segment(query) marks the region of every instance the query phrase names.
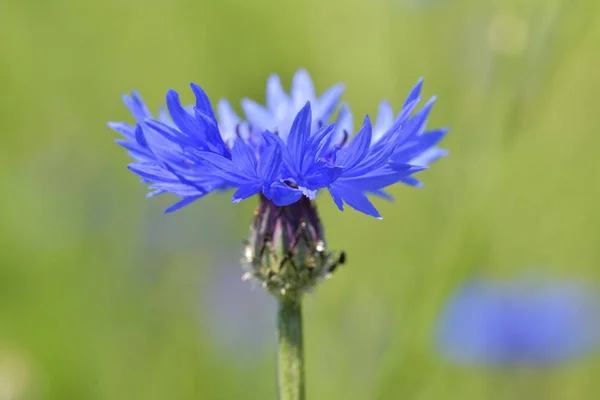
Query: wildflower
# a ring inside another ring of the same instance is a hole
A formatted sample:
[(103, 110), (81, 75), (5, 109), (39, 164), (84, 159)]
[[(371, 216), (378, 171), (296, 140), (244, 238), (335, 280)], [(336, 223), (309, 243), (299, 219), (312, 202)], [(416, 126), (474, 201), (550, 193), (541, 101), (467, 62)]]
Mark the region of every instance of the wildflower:
[(128, 167), (150, 186), (152, 196), (166, 192), (181, 196), (182, 200), (165, 210), (172, 212), (212, 192), (235, 189), (232, 199), (234, 203), (258, 195), (260, 203), (246, 248), (247, 276), (257, 279), (272, 293), (297, 295), (308, 290), (345, 260), (345, 254), (327, 252), (322, 227), (313, 201), (319, 191), (327, 189), (338, 207), (343, 210), (344, 204), (373, 217), (382, 218), (368, 198), (369, 194), (391, 199), (383, 189), (397, 182), (417, 186), (421, 184), (411, 175), (426, 168), (428, 163), (446, 153), (434, 146), (446, 135), (447, 129), (425, 131), (426, 122), (434, 100), (430, 100), (420, 111), (414, 112), (420, 100), (421, 79), (412, 90), (395, 119), (388, 103), (382, 103), (376, 125), (372, 125), (367, 115), (361, 128), (352, 139), (352, 116), (347, 105), (341, 106), (337, 118), (332, 118), (343, 91), (343, 84), (334, 85), (317, 98), (311, 79), (305, 71), (300, 69), (294, 76), (290, 95), (283, 90), (278, 76), (272, 74), (267, 83), (267, 107), (246, 99), (241, 102), (248, 122), (242, 120), (224, 99), (218, 105), (220, 120), (216, 117), (209, 98), (199, 85), (190, 84), (196, 99), (195, 104), (184, 108), (176, 91), (169, 90), (166, 97), (167, 113), (162, 111), (156, 119), (136, 92), (122, 98), (136, 120), (136, 125), (120, 122), (108, 124), (125, 138), (116, 142), (126, 148), (134, 161)]
[(301, 69), (294, 77), (290, 95), (285, 93), (277, 76), (268, 79), (266, 108), (246, 98), (242, 103), (247, 121), (243, 121), (225, 100), (218, 103), (219, 121), (208, 97), (200, 86), (191, 84), (196, 100), (194, 105), (184, 108), (176, 91), (169, 90), (166, 97), (167, 114), (162, 112), (155, 119), (137, 93), (123, 97), (137, 124), (112, 122), (108, 125), (125, 137), (117, 142), (127, 150), (134, 161), (128, 167), (150, 186), (152, 196), (168, 192), (182, 198), (165, 212), (171, 212), (187, 205), (214, 191), (235, 190), (231, 201), (235, 203), (258, 195), (259, 203), (244, 251), (245, 278), (257, 281), (278, 300), (277, 331), (280, 398), (304, 398), (303, 352), (301, 298), (321, 280), (329, 276), (346, 260), (345, 252), (328, 252), (322, 225), (314, 202), (317, 192), (327, 189), (340, 210), (346, 205), (371, 216), (382, 218), (366, 195), (371, 194), (390, 199), (383, 189), (397, 182), (419, 185), (412, 175), (426, 168), (427, 164), (444, 153), (435, 147), (447, 130), (424, 131), (433, 100), (412, 115), (419, 100), (421, 80), (410, 94), (396, 119), (390, 118), (391, 109), (385, 107), (374, 130), (368, 115), (357, 134), (351, 140), (351, 115), (347, 106), (342, 106), (337, 117), (333, 117), (343, 90), (343, 85), (335, 85), (317, 97), (309, 75)]
[(513, 282), (473, 281), (461, 288), (450, 298), (440, 317), (438, 335), (440, 350), (451, 359), (458, 362), (497, 365), (544, 365), (562, 362), (592, 350), (597, 343), (598, 335), (597, 300), (589, 289), (575, 282), (518, 280)]
[(200, 301), (202, 325), (216, 345), (240, 362), (245, 364), (255, 362), (259, 359), (264, 350), (269, 348), (274, 337), (274, 333), (270, 325), (276, 308), (275, 300), (265, 292), (256, 290), (240, 280), (238, 272), (239, 258), (227, 248), (237, 244), (228, 239), (229, 246), (216, 250), (215, 262), (202, 285)]

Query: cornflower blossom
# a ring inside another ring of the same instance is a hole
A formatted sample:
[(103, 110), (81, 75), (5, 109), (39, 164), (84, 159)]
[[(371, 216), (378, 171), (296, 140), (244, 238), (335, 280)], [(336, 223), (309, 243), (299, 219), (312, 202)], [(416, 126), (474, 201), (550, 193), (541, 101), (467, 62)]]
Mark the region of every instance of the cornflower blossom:
[(247, 275), (258, 280), (273, 293), (301, 293), (314, 285), (317, 279), (327, 276), (346, 259), (343, 252), (337, 255), (325, 251), (324, 233), (313, 201), (319, 191), (328, 191), (340, 211), (347, 205), (367, 215), (381, 219), (380, 214), (369, 199), (369, 195), (392, 199), (383, 189), (398, 182), (421, 187), (414, 174), (427, 168), (432, 161), (445, 155), (446, 151), (435, 146), (447, 134), (447, 129), (426, 130), (427, 119), (436, 98), (431, 99), (418, 111), (422, 79), (413, 87), (396, 117), (387, 101), (381, 103), (375, 125), (367, 115), (357, 133), (353, 134), (352, 114), (347, 104), (339, 105), (344, 88), (341, 84), (334, 85), (318, 97), (307, 71), (299, 70), (293, 78), (290, 94), (285, 92), (277, 75), (270, 76), (267, 83), (266, 107), (246, 98), (242, 102), (245, 119), (238, 116), (226, 100), (218, 101), (218, 119), (207, 95), (199, 85), (192, 83), (191, 88), (195, 96), (195, 104), (184, 108), (176, 91), (170, 89), (166, 96), (166, 109), (154, 116), (136, 91), (122, 97), (136, 123), (110, 122), (109, 126), (124, 137), (116, 142), (125, 148), (134, 161), (127, 167), (150, 186), (149, 197), (168, 192), (182, 198), (165, 212), (172, 212), (186, 206), (210, 193), (234, 189), (232, 202), (237, 203), (250, 197), (259, 196), (259, 204), (245, 252), (246, 263), (251, 266)]
[(458, 363), (492, 365), (527, 365), (532, 366), (553, 365), (587, 353), (595, 348), (599, 337), (598, 300), (591, 289), (575, 282), (542, 280), (538, 281), (521, 279), (514, 281), (501, 282), (491, 281), (472, 281), (457, 290), (451, 297), (442, 311), (437, 332), (439, 349), (448, 358)]
[(434, 98), (413, 115), (420, 98), (422, 79), (411, 91), (398, 115), (394, 117), (391, 107), (387, 102), (381, 103), (376, 123), (372, 125), (368, 115), (352, 141), (352, 115), (346, 105), (342, 106), (334, 121), (330, 123), (343, 91), (343, 85), (334, 85), (317, 98), (311, 79), (305, 71), (300, 69), (294, 77), (290, 95), (285, 93), (277, 76), (273, 75), (268, 79), (266, 108), (246, 98), (241, 102), (248, 122), (243, 121), (224, 99), (218, 103), (219, 121), (205, 92), (196, 84), (191, 85), (197, 101), (190, 109), (182, 106), (177, 92), (169, 90), (166, 100), (168, 114), (162, 111), (156, 119), (136, 91), (122, 97), (136, 121), (135, 125), (122, 122), (112, 122), (108, 125), (125, 137), (117, 142), (128, 150), (134, 161), (128, 167), (152, 188), (151, 196), (167, 192), (180, 196), (182, 200), (169, 208), (167, 212), (174, 211), (214, 191), (236, 189), (232, 201), (237, 202), (260, 193), (277, 206), (287, 206), (300, 201), (303, 196), (312, 201), (320, 189), (327, 189), (340, 209), (346, 204), (366, 214), (380, 218), (379, 214), (366, 195), (371, 194), (389, 197), (382, 189), (400, 181), (417, 187), (421, 184), (411, 175), (426, 168), (428, 164), (447, 152), (434, 146), (446, 135), (447, 129), (424, 131)]

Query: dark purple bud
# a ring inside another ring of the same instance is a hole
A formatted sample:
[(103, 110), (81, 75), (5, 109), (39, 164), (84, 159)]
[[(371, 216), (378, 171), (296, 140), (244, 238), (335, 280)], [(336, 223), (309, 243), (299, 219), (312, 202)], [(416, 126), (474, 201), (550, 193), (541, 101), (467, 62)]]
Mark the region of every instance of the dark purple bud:
[(294, 298), (313, 288), (319, 280), (328, 277), (337, 267), (345, 262), (345, 252), (338, 255), (327, 251), (323, 228), (314, 203), (304, 196), (297, 202), (285, 207), (277, 206), (265, 197), (260, 195), (260, 202), (250, 232), (250, 237), (245, 248), (245, 260), (248, 272), (244, 275), (245, 279), (257, 279), (263, 287), (276, 296)]

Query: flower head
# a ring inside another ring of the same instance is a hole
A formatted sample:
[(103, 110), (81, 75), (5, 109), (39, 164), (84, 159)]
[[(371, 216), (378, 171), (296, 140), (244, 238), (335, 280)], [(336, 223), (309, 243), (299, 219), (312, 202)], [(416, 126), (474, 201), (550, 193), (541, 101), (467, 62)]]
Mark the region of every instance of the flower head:
[(168, 114), (162, 113), (155, 119), (137, 93), (124, 97), (125, 103), (136, 120), (136, 124), (108, 123), (125, 138), (117, 142), (127, 149), (134, 161), (128, 167), (153, 189), (151, 196), (167, 192), (180, 196), (182, 200), (169, 208), (167, 212), (174, 211), (214, 191), (235, 189), (232, 201), (237, 202), (260, 193), (277, 206), (286, 206), (304, 199), (313, 200), (319, 190), (328, 189), (340, 210), (346, 204), (366, 214), (380, 218), (379, 214), (368, 198), (368, 193), (390, 199), (383, 189), (397, 181), (416, 186), (420, 184), (412, 175), (446, 152), (435, 147), (448, 130), (424, 131), (433, 100), (413, 115), (418, 102), (422, 81), (411, 92), (399, 114), (394, 119), (389, 105), (382, 103), (377, 122), (373, 127), (367, 115), (360, 131), (350, 141), (352, 116), (347, 106), (343, 106), (334, 122), (329, 124), (343, 91), (343, 85), (334, 85), (317, 98), (312, 82), (305, 70), (299, 70), (294, 77), (290, 95), (286, 94), (277, 75), (270, 76), (267, 86), (267, 107), (246, 99), (241, 103), (248, 122), (242, 121), (225, 100), (218, 104), (220, 122), (216, 117), (209, 99), (200, 86), (191, 84), (197, 102), (190, 107), (183, 107), (176, 92), (170, 89), (166, 99)]
[(545, 365), (564, 361), (593, 349), (598, 339), (598, 302), (588, 288), (573, 282), (549, 281), (531, 281), (521, 280), (514, 282), (473, 281), (458, 290), (446, 304), (439, 321), (438, 342), (441, 351), (452, 360), (463, 363), (502, 365)]

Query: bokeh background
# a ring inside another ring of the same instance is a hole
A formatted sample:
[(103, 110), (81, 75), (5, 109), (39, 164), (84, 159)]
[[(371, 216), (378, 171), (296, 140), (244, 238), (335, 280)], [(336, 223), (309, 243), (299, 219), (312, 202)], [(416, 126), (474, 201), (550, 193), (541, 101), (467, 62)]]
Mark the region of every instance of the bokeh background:
[[(226, 196), (213, 195), (169, 216), (161, 212), (176, 199), (167, 196), (146, 200), (144, 187), (126, 168), (127, 154), (112, 142), (118, 136), (106, 127), (106, 120), (132, 120), (119, 97), (135, 87), (155, 111), (163, 102), (166, 91), (173, 87), (191, 102), (190, 80), (201, 84), (215, 102), (225, 96), (237, 105), (243, 96), (263, 101), (266, 76), (276, 71), (287, 88), (296, 69), (303, 66), (312, 74), (319, 92), (337, 82), (347, 83), (344, 99), (352, 105), (357, 121), (366, 113), (374, 114), (381, 99), (389, 99), (397, 109), (418, 77), (425, 76), (424, 96), (439, 95), (428, 126), (453, 128), (443, 144), (452, 154), (421, 174), (425, 188), (392, 187), (395, 203), (374, 200), (384, 218), (382, 222), (350, 210), (340, 213), (327, 195), (317, 199), (331, 248), (347, 250), (350, 262), (305, 302), (308, 399), (499, 399), (513, 372), (455, 366), (440, 357), (431, 343), (437, 317), (448, 294), (473, 273), (502, 278), (533, 269), (555, 277), (575, 278), (595, 284), (600, 277), (600, 162), (599, 74), (600, 12), (597, 0), (376, 0), (130, 1), (19, 0), (0, 3), (0, 399), (275, 399), (274, 303), (259, 289), (240, 282), (239, 255), (255, 204), (252, 200), (232, 206)], [(526, 379), (531, 399), (595, 399), (600, 389), (600, 360), (592, 355), (576, 363), (540, 371)]]

